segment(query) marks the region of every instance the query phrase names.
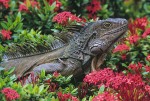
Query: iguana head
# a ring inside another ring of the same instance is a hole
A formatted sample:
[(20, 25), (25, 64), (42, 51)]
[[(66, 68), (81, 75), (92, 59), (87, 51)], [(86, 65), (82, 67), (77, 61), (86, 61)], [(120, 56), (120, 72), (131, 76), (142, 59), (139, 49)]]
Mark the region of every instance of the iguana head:
[(127, 30), (128, 23), (126, 19), (118, 18), (111, 18), (104, 20), (100, 20), (92, 24), (92, 25), (89, 30), (89, 33), (92, 33), (92, 35), (88, 44), (90, 52), (94, 54), (95, 55), (106, 52), (107, 51), (108, 51), (111, 46), (122, 36), (123, 36), (123, 35)]

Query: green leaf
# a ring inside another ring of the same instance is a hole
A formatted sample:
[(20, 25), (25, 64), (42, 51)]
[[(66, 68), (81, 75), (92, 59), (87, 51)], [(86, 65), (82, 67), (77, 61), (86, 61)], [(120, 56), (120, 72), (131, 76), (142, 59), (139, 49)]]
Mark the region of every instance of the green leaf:
[(7, 20), (10, 26), (12, 23), (12, 22), (10, 18), (11, 17), (7, 17)]
[(84, 4), (90, 3), (89, 2), (89, 0), (83, 0)]
[(103, 93), (105, 89), (105, 86), (103, 84), (99, 89), (98, 93)]
[(12, 75), (10, 78), (11, 81), (15, 81), (16, 79), (16, 75)]
[(44, 85), (41, 85), (39, 88), (39, 92), (37, 93), (41, 94), (41, 93), (44, 89)]
[(54, 10), (56, 6), (56, 2), (54, 2), (50, 7), (50, 11), (54, 11)]
[(86, 100), (88, 99), (84, 98), (80, 101), (88, 101)]
[(41, 73), (40, 74), (40, 78), (44, 78), (45, 76), (45, 70), (42, 69)]
[(13, 71), (14, 73), (15, 67), (12, 67), (8, 70), (8, 74), (11, 74)]
[(8, 29), (8, 26), (4, 23), (2, 21), (1, 25), (3, 28), (4, 29)]
[(124, 63), (122, 63), (122, 66), (127, 67), (129, 67)]
[(73, 94), (77, 92), (78, 88), (75, 88), (72, 92), (71, 90), (71, 94)]

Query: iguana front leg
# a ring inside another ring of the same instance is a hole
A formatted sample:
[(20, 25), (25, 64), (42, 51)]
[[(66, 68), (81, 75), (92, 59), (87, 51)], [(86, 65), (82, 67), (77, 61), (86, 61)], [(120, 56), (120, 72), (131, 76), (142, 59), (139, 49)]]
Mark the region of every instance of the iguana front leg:
[(42, 64), (34, 68), (31, 72), (35, 73), (33, 74), (38, 74), (42, 71), (40, 70), (45, 70), (46, 74), (55, 72), (56, 71), (60, 72), (62, 75), (69, 75), (74, 74), (75, 76), (77, 72), (75, 72), (81, 69), (81, 61), (80, 61), (73, 59), (69, 59), (71, 58), (64, 60), (66, 59), (58, 59), (58, 61), (56, 62), (54, 62)]

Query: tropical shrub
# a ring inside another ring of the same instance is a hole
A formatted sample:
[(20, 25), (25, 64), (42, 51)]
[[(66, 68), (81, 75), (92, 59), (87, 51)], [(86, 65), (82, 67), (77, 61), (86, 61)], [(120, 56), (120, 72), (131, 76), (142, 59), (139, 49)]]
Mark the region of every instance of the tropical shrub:
[[(42, 73), (37, 76), (31, 73), (31, 81), (28, 81), (27, 77), (16, 78), (16, 76), (12, 74), (14, 67), (7, 71), (4, 70), (4, 68), (0, 67), (0, 98), (4, 101), (14, 101), (12, 100), (21, 101), (106, 101), (150, 101), (150, 53), (149, 49), (150, 45), (150, 32), (149, 13), (150, 15), (149, 0), (0, 0), (0, 62), (1, 60), (2, 54), (8, 51), (8, 47), (13, 47), (14, 44), (17, 44), (16, 50), (20, 48), (24, 47), (24, 45), (29, 46), (22, 49), (28, 50), (32, 47), (37, 47), (41, 49), (47, 49), (50, 43), (59, 38), (59, 31), (67, 31), (67, 27), (75, 24), (79, 25), (83, 25), (88, 22), (100, 19), (104, 19), (110, 17), (121, 17), (125, 18), (129, 20), (129, 29), (125, 35), (120, 42), (115, 45), (115, 47), (108, 55), (100, 69), (100, 70), (87, 74), (82, 81), (78, 81), (71, 76), (65, 77), (60, 74), (56, 72), (46, 75), (44, 70), (40, 72)], [(37, 50), (30, 50), (30, 52), (34, 52)], [(27, 84), (25, 83), (30, 82)]]

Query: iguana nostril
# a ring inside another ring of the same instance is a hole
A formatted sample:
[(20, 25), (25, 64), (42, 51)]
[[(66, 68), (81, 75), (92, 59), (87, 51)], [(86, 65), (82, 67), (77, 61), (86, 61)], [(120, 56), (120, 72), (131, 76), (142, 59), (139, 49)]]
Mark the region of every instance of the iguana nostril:
[(90, 51), (92, 52), (90, 53), (97, 54), (99, 53), (103, 51), (102, 50), (100, 47), (95, 46), (93, 47), (92, 47)]

